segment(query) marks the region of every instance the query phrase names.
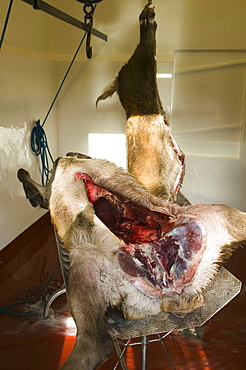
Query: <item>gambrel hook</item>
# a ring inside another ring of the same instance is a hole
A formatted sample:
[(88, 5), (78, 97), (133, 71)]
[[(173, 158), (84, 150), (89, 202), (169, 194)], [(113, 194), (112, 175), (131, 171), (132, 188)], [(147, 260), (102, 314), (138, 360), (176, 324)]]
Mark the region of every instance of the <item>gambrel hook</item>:
[(83, 8), (85, 14), (84, 19), (85, 29), (87, 33), (86, 48), (86, 54), (88, 59), (91, 59), (92, 57), (91, 37), (91, 32), (93, 24), (93, 16), (95, 9), (96, 6), (89, 2), (86, 2)]

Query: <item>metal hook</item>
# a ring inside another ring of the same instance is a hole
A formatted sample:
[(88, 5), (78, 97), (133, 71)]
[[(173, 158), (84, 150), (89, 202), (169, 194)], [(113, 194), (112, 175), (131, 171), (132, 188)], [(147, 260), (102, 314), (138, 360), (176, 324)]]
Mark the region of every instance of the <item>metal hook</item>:
[(87, 32), (86, 48), (86, 54), (88, 59), (91, 59), (92, 57), (92, 46), (90, 45), (91, 41), (91, 26), (89, 26), (89, 30)]
[[(93, 16), (95, 8), (96, 7), (91, 4), (87, 3), (83, 6), (84, 14), (85, 12), (84, 20), (85, 28), (87, 33), (86, 48), (86, 54), (88, 59), (91, 59), (92, 57), (92, 48), (90, 44), (91, 44), (91, 32), (93, 24)], [(89, 10), (86, 9), (89, 8)]]

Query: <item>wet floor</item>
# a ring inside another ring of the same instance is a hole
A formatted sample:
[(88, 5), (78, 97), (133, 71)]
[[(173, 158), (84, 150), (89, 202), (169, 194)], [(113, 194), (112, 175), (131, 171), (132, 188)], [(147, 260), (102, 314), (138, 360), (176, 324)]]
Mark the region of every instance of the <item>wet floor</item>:
[[(27, 251), (9, 264), (5, 268), (0, 274), (0, 309), (14, 303), (15, 305), (6, 310), (18, 315), (13, 315), (5, 313), (0, 313), (0, 370), (55, 370), (60, 369), (72, 350), (75, 340), (76, 330), (72, 319), (69, 313), (65, 293), (57, 298), (52, 305), (51, 319), (43, 322), (43, 297), (62, 286), (62, 279), (58, 269), (49, 282), (51, 274), (59, 263), (56, 250), (52, 227), (45, 229), (43, 234), (31, 249), (35, 250), (35, 254)], [(197, 332), (174, 332), (164, 339), (164, 349), (161, 343), (150, 343), (148, 347), (148, 369), (180, 369), (241, 370), (246, 369), (246, 291), (244, 284), (241, 293), (211, 319)], [(225, 266), (231, 272), (244, 283), (246, 283), (246, 248), (240, 248), (233, 255)], [(141, 363), (140, 346), (133, 346), (126, 349), (126, 362), (129, 369), (141, 369)], [(101, 366), (99, 370), (112, 370), (117, 360), (115, 352), (108, 361)], [(18, 316), (24, 314), (34, 314), (36, 316)], [(26, 303), (15, 304), (19, 301), (25, 301)], [(170, 357), (169, 361), (166, 350)]]

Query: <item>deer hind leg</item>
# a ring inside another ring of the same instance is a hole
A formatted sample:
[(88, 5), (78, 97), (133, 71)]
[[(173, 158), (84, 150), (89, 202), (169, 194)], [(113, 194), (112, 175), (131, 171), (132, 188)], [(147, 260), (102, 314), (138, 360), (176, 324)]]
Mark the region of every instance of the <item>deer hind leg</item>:
[[(143, 39), (146, 32), (146, 27), (147, 21), (151, 18), (154, 20), (155, 13), (153, 8), (151, 9), (148, 7), (152, 4), (152, 0), (150, 0), (146, 5), (141, 13), (139, 17), (140, 31), (140, 40), (142, 40)], [(152, 12), (152, 14), (149, 14), (149, 12)]]
[(24, 191), (26, 195), (26, 197), (34, 208), (40, 205), (43, 208), (48, 208), (48, 201), (46, 198), (46, 188), (39, 184), (34, 181), (31, 177), (28, 171), (27, 171), (21, 168), (17, 171), (17, 176), (20, 182), (22, 182)]
[(113, 343), (107, 331), (105, 320), (105, 314), (106, 308), (104, 300), (103, 293), (99, 287), (100, 283), (97, 273), (98, 267), (96, 263), (100, 266), (100, 258), (96, 259), (91, 256), (91, 252), (89, 249), (86, 253), (81, 247), (76, 250), (71, 250), (70, 255), (69, 279), (68, 286), (68, 298), (70, 310), (76, 324), (77, 332), (76, 343), (70, 356), (63, 366), (61, 370), (93, 370), (110, 356), (113, 350)]
[(128, 63), (123, 66), (118, 75), (117, 84), (117, 91), (122, 105), (126, 112), (127, 118), (138, 115), (143, 116), (155, 114), (160, 114), (165, 115), (160, 101), (156, 79), (156, 73), (157, 69), (156, 60), (156, 40), (155, 38), (157, 25), (154, 19), (155, 15), (153, 8), (145, 8), (140, 15), (139, 19), (140, 27), (140, 41), (135, 51), (129, 60)]
[[(153, 2), (150, 0), (143, 12), (145, 17), (145, 21), (144, 26), (145, 30), (143, 33), (143, 41), (142, 41), (144, 52), (148, 61), (145, 71), (145, 78), (148, 78), (148, 75), (152, 75), (153, 83), (154, 90), (152, 92), (152, 96), (149, 95), (150, 103), (156, 105), (156, 114), (160, 114), (164, 116), (165, 115), (160, 98), (157, 85), (156, 78), (157, 69), (156, 54), (156, 33), (157, 25), (154, 19), (155, 17), (154, 8), (147, 7)], [(141, 14), (140, 16), (140, 35), (141, 33), (141, 26)]]
[(156, 79), (156, 73), (157, 69), (156, 62), (156, 42), (155, 37), (157, 25), (154, 19), (155, 17), (154, 9), (149, 7), (152, 1), (150, 0), (139, 16), (140, 32), (140, 41), (134, 53), (127, 63), (122, 67), (112, 85), (101, 95), (97, 98), (96, 106), (100, 100), (104, 100), (113, 95), (114, 92), (117, 91), (119, 98), (128, 118), (131, 116), (139, 115), (164, 114), (164, 113), (159, 96)]

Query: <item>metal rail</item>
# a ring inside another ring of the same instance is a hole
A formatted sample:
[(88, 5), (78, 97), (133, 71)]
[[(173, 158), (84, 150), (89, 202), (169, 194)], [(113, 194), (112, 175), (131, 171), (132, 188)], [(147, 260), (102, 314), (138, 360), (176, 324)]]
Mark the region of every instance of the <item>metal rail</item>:
[[(79, 20), (54, 7), (47, 3), (41, 0), (20, 0), (28, 4), (32, 5), (35, 10), (41, 10), (48, 14), (53, 16), (67, 23), (83, 30), (84, 31), (86, 31), (85, 24)], [(91, 34), (105, 41), (109, 40), (108, 39), (107, 35), (93, 28), (91, 30)]]

